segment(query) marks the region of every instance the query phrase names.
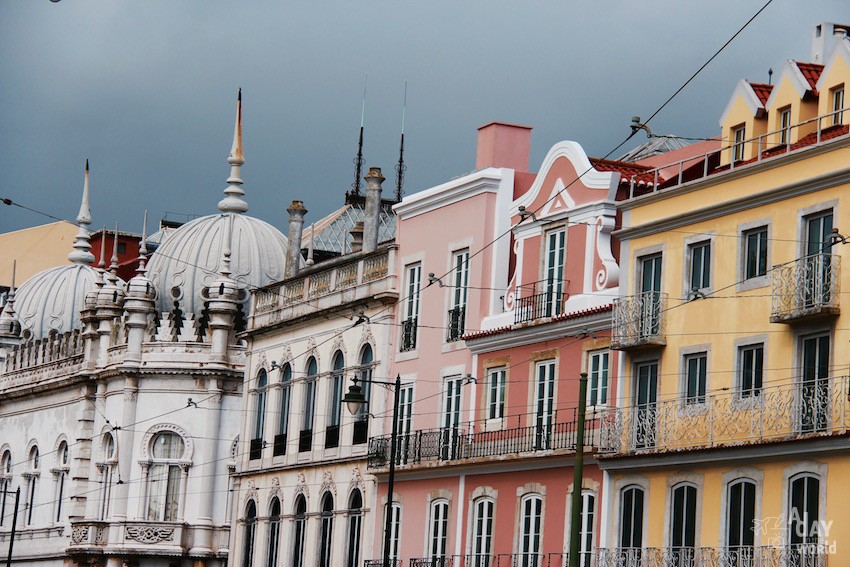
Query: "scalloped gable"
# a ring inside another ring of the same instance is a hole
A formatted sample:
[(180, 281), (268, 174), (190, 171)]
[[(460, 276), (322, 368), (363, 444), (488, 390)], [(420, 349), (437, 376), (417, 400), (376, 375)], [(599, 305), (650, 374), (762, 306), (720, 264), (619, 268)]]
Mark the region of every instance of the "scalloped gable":
[[(719, 123), (722, 128), (725, 125), (727, 117), (733, 108), (736, 102), (740, 98), (745, 102), (752, 115), (755, 117), (759, 110), (766, 108), (762, 104), (760, 100), (749, 82), (742, 79), (735, 88), (720, 118)], [(773, 88), (773, 93), (777, 90)]]
[[(517, 215), (520, 205), (531, 211), (543, 207), (541, 215), (546, 216), (566, 210), (575, 206), (604, 199), (614, 201), (620, 177), (619, 173), (598, 171), (592, 165), (579, 143), (571, 141), (563, 141), (554, 145), (548, 152), (530, 189), (512, 203), (510, 212), (511, 216)], [(567, 187), (574, 180), (584, 172), (579, 182)], [(553, 189), (544, 192), (544, 187)]]
[(838, 59), (841, 58), (846, 66), (850, 68), (850, 39), (844, 38), (837, 43), (826, 62), (817, 82), (816, 87), (819, 92), (825, 87), (835, 86), (824, 83), (829, 80), (829, 76), (833, 70)]
[(775, 98), (780, 89), (778, 88), (786, 77), (789, 80), (801, 99), (803, 98), (808, 91), (812, 90), (810, 83), (803, 74), (796, 61), (789, 59), (785, 62), (780, 72), (777, 77), (776, 84), (777, 88), (774, 88), (765, 105), (766, 108), (771, 108)]

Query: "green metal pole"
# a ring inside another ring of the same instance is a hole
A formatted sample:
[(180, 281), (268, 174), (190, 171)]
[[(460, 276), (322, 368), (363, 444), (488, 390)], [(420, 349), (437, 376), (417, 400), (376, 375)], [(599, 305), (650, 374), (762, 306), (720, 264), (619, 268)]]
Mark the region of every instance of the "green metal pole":
[(584, 439), (586, 408), (587, 384), (587, 373), (580, 373), (579, 394), (577, 416), (573, 487), (571, 513), (568, 565), (570, 567), (579, 567), (579, 558), (581, 523), (582, 493)]

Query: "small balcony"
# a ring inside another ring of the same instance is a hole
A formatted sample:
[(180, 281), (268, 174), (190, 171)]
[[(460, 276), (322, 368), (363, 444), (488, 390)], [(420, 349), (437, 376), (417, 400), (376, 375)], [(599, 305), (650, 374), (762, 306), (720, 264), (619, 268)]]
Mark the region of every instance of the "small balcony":
[(448, 325), (446, 337), (446, 342), (454, 342), (460, 340), (464, 333), (465, 329), (465, 305), (459, 305), (448, 311)]
[(564, 303), (568, 295), (560, 292), (548, 291), (548, 292), (530, 295), (518, 298), (516, 302), (516, 308), (514, 314), (514, 324), (519, 324), (560, 315), (564, 310)]
[(633, 296), (615, 299), (612, 317), (612, 348), (619, 350), (638, 350), (666, 346), (666, 319), (665, 314), (667, 302), (667, 294), (655, 291), (647, 291)]
[(411, 317), (401, 322), (401, 337), (400, 352), (406, 352), (416, 350), (417, 340), (418, 317)]
[(666, 400), (627, 407), (604, 409), (600, 421), (599, 445), (614, 453), (681, 451), (755, 444), (842, 433), (847, 432), (848, 418), (848, 376), (803, 381), (798, 379), (791, 383), (752, 390), (745, 395), (741, 391), (707, 395), (700, 404), (688, 404), (682, 399)]
[(784, 265), (777, 266), (773, 269), (771, 322), (791, 324), (804, 323), (834, 317), (839, 314), (840, 268), (840, 256), (825, 254), (813, 254)]
[(697, 548), (629, 548), (599, 549), (595, 550), (594, 567), (827, 567), (829, 551), (825, 545), (813, 544), (780, 546), (747, 546), (716, 548), (705, 547)]
[[(410, 433), (396, 435), (396, 464), (400, 466), (408, 465), (413, 466), (430, 463), (440, 463), (501, 456), (525, 456), (541, 452), (566, 452), (575, 451), (577, 421), (575, 410), (567, 410), (547, 423), (498, 429), (487, 431), (482, 421), (480, 430), (471, 426), (469, 431), (461, 428), (442, 428), (417, 430)], [(369, 443), (367, 467), (373, 469), (386, 467), (389, 463), (391, 435), (371, 437)], [(598, 445), (598, 420), (592, 415), (586, 419), (585, 432), (585, 448), (592, 449)]]

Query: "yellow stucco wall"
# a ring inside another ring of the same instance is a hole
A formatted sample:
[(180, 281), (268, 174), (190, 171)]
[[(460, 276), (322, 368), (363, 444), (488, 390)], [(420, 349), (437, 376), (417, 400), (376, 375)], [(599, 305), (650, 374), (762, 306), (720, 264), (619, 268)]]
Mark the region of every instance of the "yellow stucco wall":
[[(751, 111), (749, 106), (742, 96), (737, 96), (732, 103), (721, 127), (724, 147), (729, 147), (721, 154), (721, 163), (727, 164), (732, 161), (733, 151), (732, 147), (735, 138), (733, 130), (743, 124), (745, 128), (745, 140), (766, 133), (767, 123), (766, 118), (756, 118)], [(750, 143), (744, 146), (744, 160), (750, 159), (756, 154)]]
[(58, 222), (7, 233), (0, 234), (0, 285), (9, 287), (11, 283), (13, 259), (17, 261), (16, 286), (20, 284), (33, 275), (45, 269), (62, 265), (68, 262), (67, 256), (72, 250), (72, 246), (78, 229), (75, 225), (65, 222)]
[[(850, 106), (850, 98), (846, 87), (850, 87), (850, 61), (848, 61), (841, 56), (837, 56), (832, 62), (830, 66), (825, 69), (820, 81), (821, 86), (818, 110), (819, 115), (824, 115), (832, 111), (832, 101), (831, 90), (840, 85), (845, 85), (845, 107)], [(843, 125), (850, 123), (850, 113), (845, 112), (842, 121)], [(831, 119), (828, 124), (832, 123)]]

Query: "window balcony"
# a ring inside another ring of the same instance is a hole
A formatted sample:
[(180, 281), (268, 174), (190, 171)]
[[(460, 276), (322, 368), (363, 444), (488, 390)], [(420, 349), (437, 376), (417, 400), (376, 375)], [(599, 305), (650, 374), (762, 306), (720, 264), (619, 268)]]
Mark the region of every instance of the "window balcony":
[(464, 333), (465, 329), (465, 306), (461, 305), (453, 308), (448, 311), (448, 326), (446, 338), (446, 342), (454, 342), (460, 340)]
[[(542, 452), (575, 452), (577, 418), (574, 410), (567, 410), (563, 416), (553, 417), (550, 423), (492, 430), (486, 430), (484, 422), (481, 429), (444, 428), (416, 430), (408, 434), (396, 435), (396, 464), (414, 466), (433, 462), (439, 463), (500, 456), (521, 456)], [(383, 435), (370, 438), (367, 467), (371, 469), (388, 467), (391, 435)], [(585, 447), (591, 449), (598, 440), (598, 420), (589, 415), (585, 423)]]
[(828, 551), (825, 546), (816, 544), (780, 546), (749, 546), (714, 548), (707, 547), (695, 548), (627, 548), (599, 549), (595, 550), (594, 567), (827, 567)]
[(755, 444), (842, 433), (848, 430), (848, 376), (803, 381), (798, 378), (791, 383), (762, 388), (746, 396), (741, 392), (727, 392), (707, 395), (703, 403), (689, 405), (683, 399), (667, 400), (633, 406), (603, 410), (600, 422), (599, 451), (618, 453), (679, 451)]
[[(134, 521), (114, 522), (83, 520), (71, 522), (71, 538), (67, 552), (71, 555), (102, 553), (104, 548), (115, 550), (123, 548), (132, 548), (137, 554), (142, 547), (144, 555), (182, 555), (188, 553), (196, 536), (196, 526), (180, 522)], [(229, 529), (215, 529), (213, 535), (213, 543), (217, 548), (222, 545), (226, 547)]]
[(789, 263), (775, 267), (773, 271), (771, 322), (794, 324), (838, 316), (839, 312), (840, 256), (826, 254), (813, 254)]
[(514, 315), (514, 324), (519, 324), (560, 315), (564, 310), (564, 303), (568, 294), (552, 291), (518, 298), (516, 302), (516, 307)]
[(654, 291), (647, 291), (633, 296), (615, 299), (613, 311), (612, 348), (620, 350), (637, 350), (662, 346), (666, 345), (666, 319), (665, 314), (667, 302), (667, 294)]
[(418, 317), (410, 317), (402, 322), (400, 352), (406, 352), (416, 350), (417, 338)]
[[(561, 552), (531, 552), (529, 553), (499, 554), (492, 555), (484, 554), (450, 555), (440, 558), (411, 558), (408, 563), (409, 567), (566, 567), (568, 563), (568, 554)], [(583, 567), (591, 565), (592, 551), (581, 555), (579, 566)]]

